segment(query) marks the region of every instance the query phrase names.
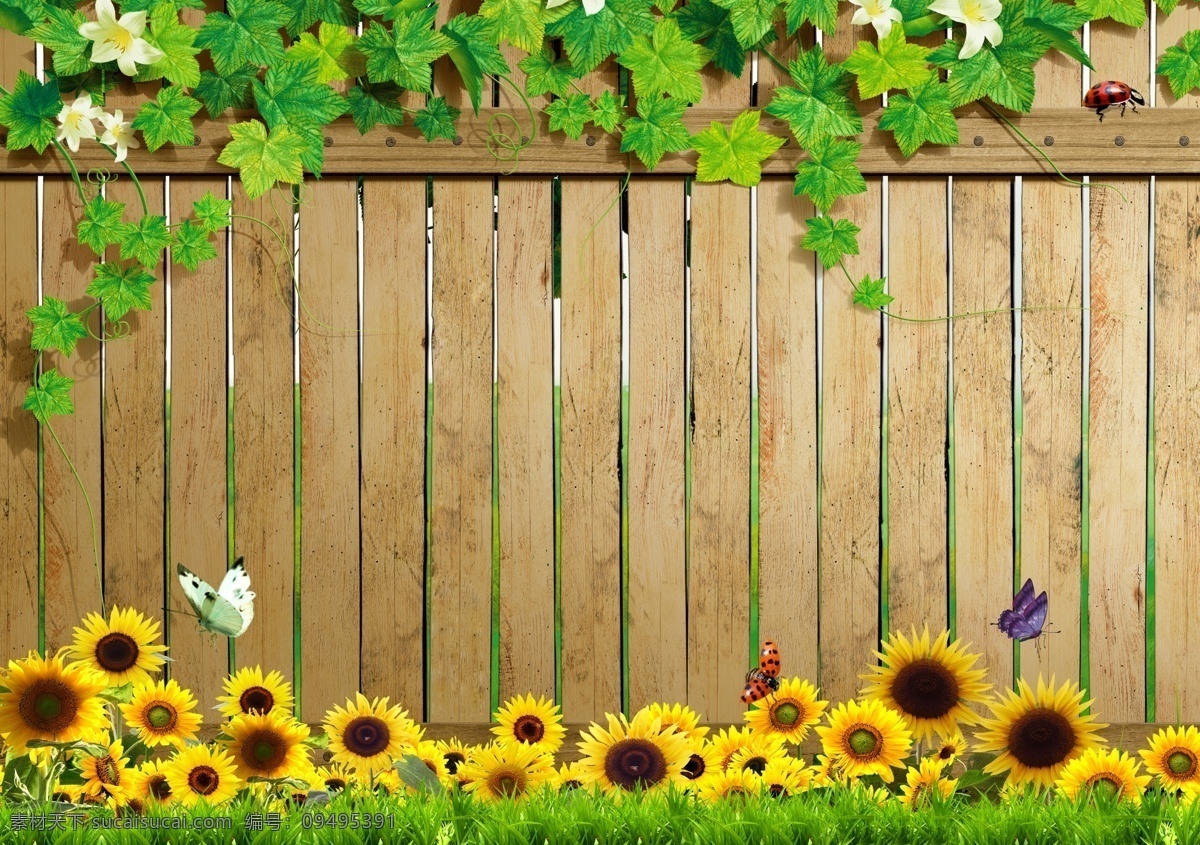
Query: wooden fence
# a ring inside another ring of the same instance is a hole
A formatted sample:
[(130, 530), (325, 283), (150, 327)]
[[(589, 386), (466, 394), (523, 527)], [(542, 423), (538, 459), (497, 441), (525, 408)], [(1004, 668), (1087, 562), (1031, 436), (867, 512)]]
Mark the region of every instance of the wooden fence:
[[(970, 129), (940, 170), (905, 171), (878, 136), (868, 140), (868, 192), (843, 202), (841, 213), (864, 227), (850, 273), (886, 274), (897, 314), (920, 318), (998, 309), (949, 323), (887, 320), (852, 305), (846, 283), (797, 247), (812, 206), (795, 197), (784, 166), (754, 189), (691, 183), (683, 174), (633, 175), (623, 193), (624, 163), (581, 173), (576, 148), (561, 144), (529, 172), (493, 163), (459, 177), (410, 157), (370, 160), (333, 144), (329, 175), (306, 186), (296, 231), (297, 285), (266, 229), (238, 218), (218, 260), (193, 273), (162, 268), (153, 311), (136, 314), (132, 337), (105, 346), (86, 340), (65, 367), (76, 380), (76, 414), (53, 425), (82, 482), (20, 404), (33, 364), (24, 312), (45, 294), (75, 302), (87, 285), (91, 256), (72, 243), (80, 208), (67, 178), (9, 157), (3, 191), (0, 501), (6, 578), (0, 596), (0, 654), (63, 646), (82, 615), (100, 606), (86, 493), (94, 507), (106, 600), (156, 614), (185, 607), (172, 571), (178, 560), (215, 582), (235, 553), (244, 555), (258, 596), (255, 622), (231, 649), (178, 615), (166, 621), (174, 676), (209, 703), (230, 666), (262, 664), (296, 680), (302, 719), (314, 720), (354, 690), (389, 695), (429, 721), (485, 722), (494, 701), (525, 690), (557, 697), (572, 723), (659, 699), (687, 701), (712, 721), (738, 720), (741, 682), (760, 634), (782, 644), (785, 672), (817, 680), (831, 699), (852, 696), (883, 630), (949, 626), (980, 650), (996, 685), (1043, 674), (1082, 680), (1106, 721), (1200, 719), (1200, 527), (1196, 507), (1200, 474), (1200, 174), (1183, 172), (1200, 141), (1200, 122), (1150, 74), (1158, 53), (1200, 24), (1200, 6), (1188, 2), (1137, 31), (1098, 22), (1086, 31), (1098, 78), (1121, 78), (1150, 95), (1154, 108), (1097, 123), (1076, 108), (1084, 81), (1078, 66), (1045, 59), (1033, 122), (1060, 127), (1057, 146), (1078, 172), (1112, 172), (1128, 203), (1109, 190), (1076, 190), (1047, 175), (993, 123), (980, 150)], [(142, 168), (150, 202), (177, 219), (207, 190), (233, 198), (235, 213), (270, 220), (291, 237), (291, 209), (249, 199), (221, 167), (162, 158), (163, 171)], [(1025, 576), (1050, 592), (1050, 637), (1017, 650), (991, 625)], [(766, 61), (740, 79), (710, 79), (706, 106), (730, 111), (766, 103), (779, 75)], [(1192, 126), (1192, 147), (1173, 135), (1152, 155), (1111, 135)], [(5, 80), (35, 60), (10, 36), (0, 64)], [(854, 46), (847, 20), (824, 48), (840, 58)], [(617, 72), (601, 70), (584, 81), (591, 92), (617, 88)], [(440, 141), (428, 160), (451, 161)], [(110, 195), (134, 199), (124, 179)]]

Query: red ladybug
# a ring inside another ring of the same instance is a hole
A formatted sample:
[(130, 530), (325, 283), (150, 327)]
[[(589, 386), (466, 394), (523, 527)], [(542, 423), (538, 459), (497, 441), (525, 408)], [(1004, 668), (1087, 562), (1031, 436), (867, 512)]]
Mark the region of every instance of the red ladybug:
[(1090, 88), (1083, 99), (1083, 107), (1096, 110), (1102, 122), (1103, 113), (1108, 107), (1120, 105), (1122, 117), (1128, 103), (1135, 113), (1137, 105), (1145, 105), (1145, 101), (1141, 94), (1126, 83), (1117, 81), (1103, 81)]

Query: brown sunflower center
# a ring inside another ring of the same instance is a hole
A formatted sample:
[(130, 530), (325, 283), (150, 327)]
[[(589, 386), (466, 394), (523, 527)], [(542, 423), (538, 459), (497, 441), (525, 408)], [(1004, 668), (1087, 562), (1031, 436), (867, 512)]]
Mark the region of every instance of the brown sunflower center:
[(96, 759), (95, 770), (96, 778), (101, 784), (108, 785), (120, 785), (120, 771), (114, 758), (110, 755), (105, 755), (104, 757)]
[(695, 780), (704, 775), (707, 765), (704, 759), (701, 755), (692, 753), (682, 770), (682, 775), (689, 780)]
[(938, 755), (939, 759), (944, 760), (950, 760), (955, 756), (956, 748), (952, 745), (943, 745), (940, 749)]
[(125, 808), (133, 814), (139, 816), (144, 814), (145, 808), (141, 800), (136, 798), (129, 798)]
[(193, 768), (188, 775), (188, 784), (190, 789), (200, 795), (210, 795), (218, 789), (220, 780), (218, 773), (211, 766), (201, 765)]
[(513, 734), (519, 741), (529, 744), (535, 744), (541, 741), (545, 733), (545, 726), (541, 719), (532, 715), (522, 715), (515, 722), (513, 726)]
[(78, 697), (68, 685), (57, 679), (39, 679), (32, 684), (22, 693), (18, 705), (18, 709), (24, 723), (37, 734), (55, 734), (65, 729), (74, 722), (80, 703)]
[(761, 775), (765, 770), (768, 760), (762, 756), (755, 756), (747, 759), (743, 762), (742, 769), (754, 772)]
[(1166, 766), (1172, 774), (1181, 779), (1191, 778), (1196, 772), (1197, 766), (1197, 758), (1193, 753), (1185, 749), (1174, 749), (1166, 759)]
[(513, 797), (521, 795), (525, 790), (525, 777), (519, 772), (512, 769), (498, 769), (489, 776), (487, 783), (490, 791), (494, 794), (506, 797)]
[(892, 696), (903, 713), (919, 718), (934, 719), (947, 715), (959, 702), (959, 686), (954, 674), (941, 662), (928, 658), (913, 661), (899, 670), (892, 683)]
[(606, 754), (604, 762), (605, 774), (613, 784), (625, 790), (630, 791), (638, 787), (649, 788), (660, 782), (667, 775), (667, 764), (663, 753), (653, 742), (639, 738), (627, 738), (612, 745)]
[(788, 790), (783, 784), (776, 783), (770, 785), (769, 790), (772, 797), (789, 797), (790, 794)]
[(285, 741), (278, 733), (268, 730), (261, 730), (253, 732), (241, 742), (241, 755), (244, 762), (251, 769), (264, 772), (275, 770), (283, 764), (286, 758), (288, 749)]
[(338, 791), (343, 790), (346, 786), (346, 781), (340, 777), (332, 776), (325, 779), (324, 784), (331, 791)]
[(1119, 779), (1110, 772), (1102, 772), (1090, 777), (1087, 782), (1090, 792), (1105, 799), (1116, 799), (1122, 791), (1123, 785)]
[(177, 713), (174, 708), (166, 704), (159, 702), (153, 705), (145, 711), (145, 719), (149, 726), (158, 731), (169, 732), (175, 728), (177, 720)]
[(455, 751), (449, 751), (444, 754), (444, 762), (449, 774), (455, 775), (460, 765), (465, 762), (465, 757), (461, 752)]
[(273, 707), (275, 702), (273, 694), (265, 688), (260, 686), (254, 686), (246, 689), (239, 698), (239, 705), (242, 711), (247, 713), (254, 712), (261, 714), (267, 714)]
[(849, 731), (846, 738), (847, 753), (858, 762), (867, 762), (874, 759), (881, 753), (883, 745), (883, 738), (881, 734), (874, 726), (859, 724)]
[(1076, 734), (1067, 718), (1054, 710), (1038, 706), (1019, 718), (1010, 728), (1008, 747), (1009, 753), (1021, 764), (1030, 768), (1044, 768), (1054, 766), (1065, 761), (1075, 747)]
[(99, 639), (95, 648), (95, 657), (97, 662), (105, 671), (115, 673), (124, 672), (136, 664), (139, 654), (139, 648), (137, 642), (127, 634), (116, 632), (112, 632)]
[(772, 722), (779, 728), (789, 728), (793, 726), (800, 720), (802, 713), (801, 708), (791, 701), (785, 701), (772, 707), (770, 713)]
[(582, 784), (579, 780), (573, 779), (568, 779), (570, 780), (563, 781), (561, 785), (561, 791), (567, 791), (576, 790), (582, 788)]
[(161, 774), (154, 774), (147, 780), (147, 789), (149, 794), (156, 799), (160, 801), (166, 801), (172, 795), (170, 785), (165, 776)]
[(376, 716), (358, 716), (350, 722), (343, 733), (343, 743), (348, 751), (360, 757), (372, 757), (385, 751), (390, 743), (390, 731), (387, 724)]

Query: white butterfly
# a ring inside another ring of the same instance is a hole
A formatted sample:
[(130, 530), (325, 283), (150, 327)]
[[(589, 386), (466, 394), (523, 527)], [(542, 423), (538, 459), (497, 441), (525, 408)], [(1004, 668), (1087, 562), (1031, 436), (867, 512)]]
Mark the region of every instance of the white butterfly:
[(238, 637), (249, 627), (254, 615), (253, 601), (256, 594), (249, 590), (250, 580), (244, 566), (244, 559), (239, 557), (223, 579), (219, 588), (215, 590), (212, 586), (181, 564), (177, 564), (179, 578), (185, 597), (195, 612), (201, 627), (209, 632), (229, 637)]

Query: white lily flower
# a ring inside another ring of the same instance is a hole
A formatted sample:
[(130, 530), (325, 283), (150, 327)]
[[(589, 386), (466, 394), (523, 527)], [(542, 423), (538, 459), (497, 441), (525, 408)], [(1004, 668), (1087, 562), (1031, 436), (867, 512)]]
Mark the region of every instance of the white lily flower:
[(115, 148), (116, 152), (114, 161), (118, 164), (126, 160), (128, 148), (139, 148), (140, 144), (130, 122), (124, 121), (122, 109), (116, 109), (112, 115), (103, 112), (99, 115), (99, 119), (105, 128), (105, 133), (99, 138), (99, 142)]
[(936, 0), (928, 7), (930, 12), (943, 15), (966, 26), (966, 37), (959, 54), (959, 59), (966, 59), (977, 54), (982, 47), (985, 39), (994, 46), (1001, 44), (1003, 33), (1000, 26), (995, 22), (1003, 9), (999, 0)]
[(148, 65), (163, 59), (164, 53), (141, 37), (146, 27), (146, 11), (126, 13), (117, 19), (112, 0), (97, 0), (96, 5), (97, 20), (86, 22), (79, 27), (79, 34), (93, 42), (91, 60), (97, 64), (115, 60), (122, 73), (131, 77), (136, 75), (138, 65)]
[(65, 141), (72, 152), (78, 152), (81, 139), (96, 139), (96, 131), (92, 121), (96, 120), (102, 113), (101, 109), (92, 105), (91, 94), (83, 93), (75, 99), (71, 105), (64, 105), (57, 118), (60, 126), (56, 138), (60, 141)]
[[(605, 0), (582, 0), (582, 4), (586, 15), (591, 16), (596, 14), (604, 8), (605, 4)], [(546, 9), (552, 9), (564, 5), (571, 0), (547, 0)]]
[(894, 7), (891, 0), (849, 0), (852, 4), (858, 7), (851, 21), (853, 25), (864, 26), (868, 24), (873, 26), (879, 39), (882, 40), (888, 36), (894, 23), (899, 23), (903, 19), (901, 11)]

